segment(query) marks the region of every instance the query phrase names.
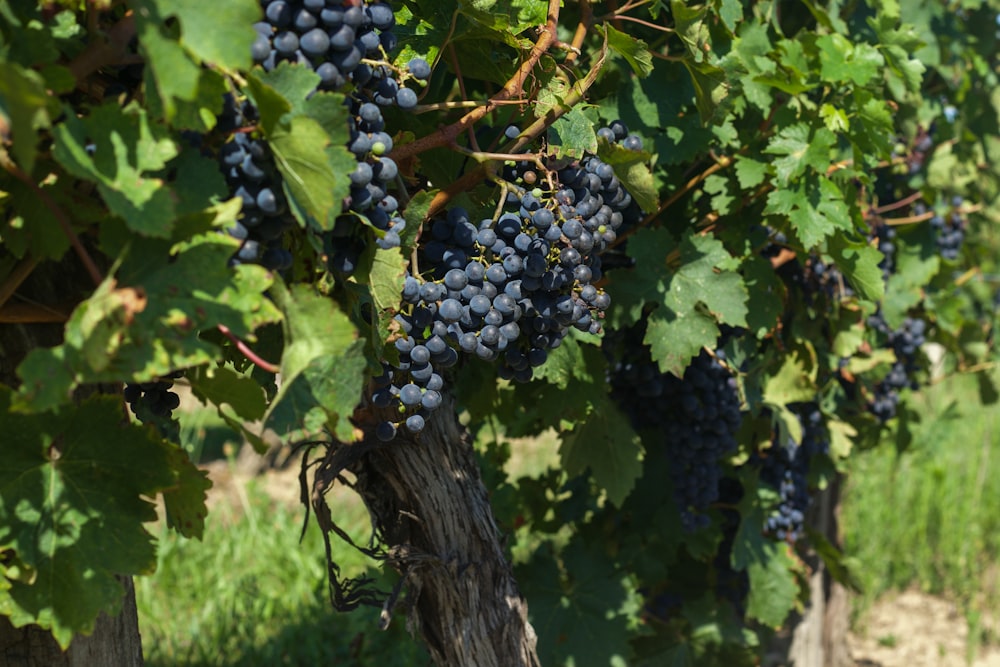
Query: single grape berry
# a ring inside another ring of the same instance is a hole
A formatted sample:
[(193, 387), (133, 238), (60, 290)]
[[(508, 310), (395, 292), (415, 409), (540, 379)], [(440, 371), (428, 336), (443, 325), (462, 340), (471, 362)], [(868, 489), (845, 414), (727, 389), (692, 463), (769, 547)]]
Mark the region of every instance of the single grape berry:
[(412, 75), (419, 80), (425, 80), (429, 78), (431, 73), (430, 65), (422, 58), (417, 57), (410, 60), (407, 67)]

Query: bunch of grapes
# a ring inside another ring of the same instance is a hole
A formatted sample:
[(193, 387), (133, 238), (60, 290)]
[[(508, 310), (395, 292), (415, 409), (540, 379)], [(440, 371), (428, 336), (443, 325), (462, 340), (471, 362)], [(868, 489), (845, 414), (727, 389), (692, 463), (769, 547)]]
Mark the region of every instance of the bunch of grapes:
[(937, 247), (940, 254), (944, 259), (952, 261), (957, 260), (965, 237), (967, 222), (963, 207), (964, 201), (962, 197), (956, 195), (952, 200), (950, 210), (944, 214), (935, 213), (930, 220), (931, 226), (935, 233)]
[(887, 338), (886, 346), (892, 348), (896, 358), (886, 376), (875, 385), (868, 409), (883, 423), (893, 418), (896, 414), (900, 391), (907, 388), (916, 389), (919, 385), (914, 377), (920, 369), (919, 358), (919, 351), (925, 340), (926, 323), (918, 318), (906, 318), (898, 329), (891, 330), (881, 313), (876, 313), (868, 319), (869, 326)]
[(779, 492), (779, 503), (776, 511), (765, 520), (765, 531), (780, 540), (786, 540), (793, 543), (802, 537), (803, 524), (811, 501), (808, 483), (808, 475), (810, 464), (815, 457), (826, 453), (829, 448), (829, 439), (825, 431), (822, 414), (815, 404), (800, 404), (789, 406), (800, 422), (802, 429), (802, 441), (797, 443), (789, 437), (785, 442), (781, 442), (776, 431), (772, 440), (772, 445), (766, 451), (755, 453), (750, 464), (760, 468), (760, 481)]
[(736, 433), (742, 423), (741, 404), (736, 379), (723, 364), (725, 356), (720, 349), (711, 354), (704, 350), (691, 363), (681, 378), (662, 372), (652, 360), (648, 348), (641, 344), (642, 331), (626, 332), (621, 357), (613, 365), (610, 380), (613, 396), (640, 432), (655, 433), (663, 442), (662, 452), (669, 464), (675, 500), (681, 512), (682, 525), (689, 531), (707, 526), (711, 522), (705, 510), (718, 499), (722, 458), (737, 449)]
[(581, 160), (546, 172), (544, 178), (538, 177), (536, 164), (527, 160), (507, 167), (504, 203), (496, 216), (474, 222), (466, 210), (457, 207), (428, 224), (419, 256), (419, 266), (427, 270), (424, 276), (407, 275), (402, 295), (406, 310), (395, 317), (402, 334), (395, 342), (400, 362), (385, 362), (383, 375), (377, 379), (373, 402), (396, 417), (380, 423), (376, 435), (385, 440), (394, 438), (401, 424), (412, 434), (422, 431), (427, 414), (439, 405), (442, 380), (436, 371), (456, 363), (460, 352), (497, 365), (502, 378), (530, 381), (534, 368), (544, 363), (550, 350), (559, 346), (571, 327), (589, 333), (599, 333), (603, 314), (610, 304), (610, 296), (593, 284), (602, 277), (599, 253), (607, 248), (623, 225), (639, 220), (641, 213), (610, 168), (594, 155)]
[[(365, 2), (358, 0), (261, 0), (266, 20), (255, 24), (257, 38), (252, 48), (253, 61), (269, 71), (282, 62), (289, 62), (313, 69), (320, 78), (319, 90), (340, 90), (349, 85), (356, 99), (369, 98), (380, 106), (395, 105), (406, 110), (417, 105), (417, 92), (400, 84), (387, 60), (387, 55), (396, 49), (398, 40), (394, 32), (395, 18), (392, 8), (387, 2)], [(414, 59), (408, 69), (408, 74), (417, 79), (427, 79), (431, 70), (423, 59)]]
[[(230, 140), (222, 146), (219, 152), (219, 162), (232, 195), (242, 198), (242, 217), (226, 232), (243, 243), (232, 260), (236, 263), (259, 263), (272, 270), (286, 270), (292, 265), (292, 255), (280, 244), (284, 233), (294, 225), (294, 219), (289, 212), (282, 189), (282, 180), (266, 141), (255, 137), (249, 132), (235, 132)], [(238, 128), (252, 127), (257, 118), (254, 106), (245, 101), (238, 107), (231, 96), (227, 96), (226, 107), (221, 125)]]

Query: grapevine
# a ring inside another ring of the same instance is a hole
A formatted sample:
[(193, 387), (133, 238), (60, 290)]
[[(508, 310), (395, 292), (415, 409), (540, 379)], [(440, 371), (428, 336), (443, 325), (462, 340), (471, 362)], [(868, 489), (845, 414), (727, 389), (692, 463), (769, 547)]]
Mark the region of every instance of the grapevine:
[[(757, 664), (773, 632), (812, 610), (809, 579), (824, 578), (823, 591), (851, 580), (835, 535), (812, 523), (832, 505), (852, 452), (908, 439), (922, 419), (913, 397), (948, 374), (978, 374), (984, 404), (992, 399), (997, 272), (989, 224), (998, 220), (997, 109), (980, 102), (996, 81), (995, 3), (911, 12), (892, 4), (860, 8), (742, 3), (546, 2), (495, 3), (418, 0), (233, 0), (218, 6), (130, 0), (116, 3), (12, 3), (0, 15), (0, 348), (0, 427), (16, 436), (0, 475), (0, 561), (7, 567), (0, 606), (12, 626), (37, 625), (63, 648), (121, 602), (120, 577), (147, 574), (157, 563), (148, 499), (161, 496), (171, 527), (190, 537), (203, 530), (207, 482), (181, 442), (188, 405), (201, 402), (261, 453), (270, 440), (301, 453), (302, 498), (324, 534), (331, 603), (339, 610), (378, 606), (383, 629), (403, 614), (436, 664)], [(359, 497), (372, 521), (366, 541), (344, 530), (328, 492), (339, 486)], [(379, 580), (344, 577), (336, 558), (345, 544), (385, 568)], [(545, 470), (516, 478), (510, 449), (552, 441)], [(88, 540), (97, 532), (122, 548), (109, 560)], [(42, 524), (67, 543), (56, 551), (42, 549)]]

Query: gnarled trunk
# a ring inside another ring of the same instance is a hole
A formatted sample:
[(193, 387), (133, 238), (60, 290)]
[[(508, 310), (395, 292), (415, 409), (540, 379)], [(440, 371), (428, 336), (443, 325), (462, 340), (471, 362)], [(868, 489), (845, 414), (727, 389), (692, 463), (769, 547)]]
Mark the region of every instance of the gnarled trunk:
[[(851, 667), (855, 664), (849, 652), (848, 641), (850, 603), (847, 589), (832, 577), (820, 558), (814, 553), (806, 559), (812, 571), (809, 578), (810, 600), (803, 612), (792, 617), (788, 624), (788, 630), (777, 637), (764, 663), (765, 666), (806, 667)], [(840, 545), (838, 517), (840, 502), (840, 481), (839, 478), (818, 494), (809, 518), (812, 527), (834, 545)]]
[[(340, 458), (334, 465), (321, 467), (317, 473), (317, 490), (326, 487), (343, 468), (356, 475), (355, 487), (371, 512), (373, 523), (385, 549), (387, 561), (400, 573), (407, 596), (400, 604), (407, 612), (409, 627), (421, 637), (436, 664), (442, 667), (533, 667), (539, 664), (535, 649), (536, 637), (527, 617), (527, 604), (519, 591), (501, 541), (467, 431), (459, 424), (452, 400), (448, 397), (427, 421), (426, 429), (415, 439), (402, 434), (388, 444), (371, 442), (337, 446), (328, 451), (327, 462)], [(397, 601), (394, 594), (385, 605), (382, 622), (387, 623)], [(314, 504), (323, 522), (322, 495), (314, 494)]]

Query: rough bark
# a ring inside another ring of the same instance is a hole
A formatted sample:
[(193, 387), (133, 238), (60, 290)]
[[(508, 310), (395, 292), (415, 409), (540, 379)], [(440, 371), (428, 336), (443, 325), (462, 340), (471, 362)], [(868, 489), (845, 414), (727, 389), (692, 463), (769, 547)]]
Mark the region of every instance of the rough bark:
[(15, 629), (4, 617), (0, 617), (0, 664), (12, 667), (140, 667), (144, 664), (138, 625), (134, 586), (130, 577), (119, 577), (126, 589), (121, 614), (112, 616), (102, 613), (96, 621), (94, 632), (88, 636), (75, 638), (67, 650), (63, 652), (49, 632), (33, 625)]
[[(4, 616), (0, 616), (0, 664), (21, 667), (91, 667), (95, 666), (130, 667), (142, 665), (143, 659), (138, 624), (134, 586), (130, 577), (120, 577), (125, 593), (121, 614), (111, 617), (102, 613), (96, 621), (94, 631), (90, 636), (76, 638), (66, 652), (62, 651), (49, 632), (36, 626), (14, 628)], [(58, 303), (58, 311), (66, 310), (66, 298), (83, 299), (84, 293), (74, 294), (74, 290), (84, 290), (90, 283), (87, 275), (72, 257), (59, 264), (45, 263), (35, 268), (23, 283), (16, 286), (6, 305), (29, 305), (32, 313), (37, 314)], [(63, 323), (1, 323), (0, 328), (0, 383), (17, 387), (16, 367), (32, 348), (55, 346), (62, 341)]]
[[(388, 561), (401, 575), (400, 583), (408, 595), (398, 606), (406, 611), (410, 629), (421, 637), (435, 663), (442, 667), (532, 667), (539, 664), (535, 651), (536, 637), (527, 617), (527, 605), (520, 593), (505, 553), (467, 432), (459, 423), (451, 400), (446, 399), (417, 438), (400, 437), (388, 444), (345, 445), (330, 451), (328, 458), (342, 456), (353, 447), (358, 454), (348, 467), (356, 477), (355, 487), (368, 507)], [(330, 483), (343, 466), (339, 464), (317, 471), (318, 486)], [(385, 605), (382, 620), (387, 623), (397, 601), (393, 595)]]
[[(770, 667), (852, 667), (854, 662), (851, 656), (847, 639), (850, 605), (846, 588), (834, 580), (820, 558), (810, 553), (806, 560), (811, 572), (809, 579), (810, 598), (808, 604), (801, 614), (796, 614), (788, 623), (789, 631), (778, 635), (763, 665)], [(837, 480), (820, 493), (810, 515), (811, 526), (834, 545), (841, 544), (838, 520), (840, 505), (840, 484)]]

